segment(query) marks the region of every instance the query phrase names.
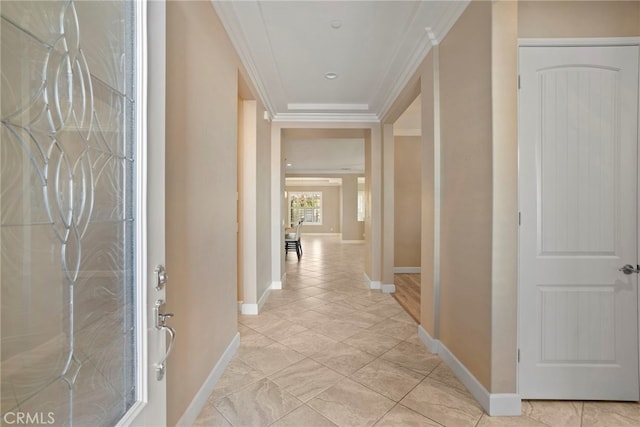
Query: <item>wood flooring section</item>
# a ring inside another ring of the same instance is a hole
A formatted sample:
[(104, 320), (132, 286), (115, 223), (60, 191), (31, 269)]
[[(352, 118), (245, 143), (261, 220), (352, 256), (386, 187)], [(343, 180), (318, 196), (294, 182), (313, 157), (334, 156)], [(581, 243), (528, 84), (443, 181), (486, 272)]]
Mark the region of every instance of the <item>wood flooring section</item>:
[(402, 274), (394, 274), (394, 283), (396, 287), (396, 291), (392, 295), (410, 316), (419, 324), (420, 322), (420, 292), (421, 274)]

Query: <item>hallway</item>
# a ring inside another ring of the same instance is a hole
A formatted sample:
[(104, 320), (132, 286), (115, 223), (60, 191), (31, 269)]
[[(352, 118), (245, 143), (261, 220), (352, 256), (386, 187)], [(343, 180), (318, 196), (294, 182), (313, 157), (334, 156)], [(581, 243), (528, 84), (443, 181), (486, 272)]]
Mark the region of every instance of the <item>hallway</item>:
[(290, 253), (286, 260), (287, 282), (285, 289), (272, 292), (260, 316), (239, 316), (240, 346), (196, 422), (196, 426), (291, 426), (295, 427), (334, 426), (436, 426), (441, 425), (496, 426), (555, 426), (636, 425), (640, 420), (640, 405), (623, 403), (577, 402), (523, 402), (523, 417), (488, 417), (438, 356), (430, 354), (418, 338), (416, 324), (389, 294), (369, 290), (363, 278), (364, 257), (362, 244), (342, 244), (339, 236), (303, 235), (302, 245), (304, 253), (300, 262)]

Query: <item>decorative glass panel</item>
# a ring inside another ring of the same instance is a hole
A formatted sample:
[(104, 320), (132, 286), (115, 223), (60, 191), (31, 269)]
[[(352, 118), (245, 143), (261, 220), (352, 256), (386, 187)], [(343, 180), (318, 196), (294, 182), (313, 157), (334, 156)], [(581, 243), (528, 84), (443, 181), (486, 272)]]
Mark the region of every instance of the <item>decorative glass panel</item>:
[(117, 422), (136, 400), (135, 281), (135, 243), (134, 84), (135, 4), (129, 1), (3, 1), (0, 5), (1, 56), (0, 227), (1, 326), (1, 410), (4, 422), (11, 423), (20, 413), (33, 424), (109, 426)]

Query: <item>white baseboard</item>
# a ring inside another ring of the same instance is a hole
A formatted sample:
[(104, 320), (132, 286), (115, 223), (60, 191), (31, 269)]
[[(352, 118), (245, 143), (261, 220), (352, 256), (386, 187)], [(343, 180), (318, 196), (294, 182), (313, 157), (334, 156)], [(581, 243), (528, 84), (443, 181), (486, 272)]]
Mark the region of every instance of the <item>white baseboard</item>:
[(267, 288), (261, 297), (258, 302), (258, 312), (260, 312), (262, 308), (268, 299), (270, 295), (271, 291), (271, 287), (270, 287), (268, 288)]
[(418, 327), (418, 336), (425, 346), (431, 353), (438, 354), (456, 376), (465, 386), (486, 412), (491, 416), (521, 416), (521, 398), (519, 394), (503, 393), (489, 393), (479, 381), (475, 377), (449, 350), (445, 345), (438, 340), (431, 337), (427, 332), (420, 324)]
[(490, 416), (521, 416), (521, 400), (520, 395), (507, 393), (493, 394), (488, 392), (485, 388), (475, 377), (449, 350), (442, 342), (439, 342), (439, 355), (442, 359), (456, 375), (482, 407)]
[(366, 273), (363, 273), (365, 281), (369, 284), (369, 288), (373, 290), (377, 290), (381, 289), (381, 282), (379, 281), (372, 281), (368, 276)]
[(521, 405), (522, 399), (519, 394), (499, 393), (490, 394), (490, 404), (489, 402), (490, 411), (488, 412), (490, 416), (521, 416), (522, 412), (522, 407)]
[(243, 303), (240, 312), (244, 315), (255, 315), (259, 314), (259, 311), (258, 304), (247, 304)]
[(283, 287), (283, 282), (281, 281), (273, 281), (271, 285), (270, 289), (275, 290), (281, 290)]
[(395, 285), (393, 284), (381, 284), (381, 289), (383, 293), (395, 293), (396, 289)]
[(241, 313), (242, 314), (243, 301), (238, 301), (237, 305), (238, 313)]
[(418, 336), (425, 346), (430, 352), (434, 354), (438, 354), (439, 346), (439, 341), (431, 337), (429, 333), (421, 326), (423, 325), (418, 325)]
[(393, 269), (395, 274), (420, 274), (421, 272), (421, 267), (394, 267)]
[(191, 426), (196, 420), (198, 416), (206, 404), (208, 399), (227, 366), (239, 347), (240, 343), (240, 336), (238, 332), (216, 364), (199, 390), (196, 394), (176, 425), (179, 426)]
[(256, 303), (242, 304), (241, 314), (246, 315), (258, 315), (266, 301), (267, 301), (273, 287), (268, 287), (265, 291), (261, 297), (257, 304)]

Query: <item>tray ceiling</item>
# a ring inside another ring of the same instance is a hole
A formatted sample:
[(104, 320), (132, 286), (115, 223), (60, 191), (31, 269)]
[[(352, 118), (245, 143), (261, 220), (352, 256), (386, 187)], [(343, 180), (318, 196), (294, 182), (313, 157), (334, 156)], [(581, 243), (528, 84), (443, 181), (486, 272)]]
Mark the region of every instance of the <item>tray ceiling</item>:
[(441, 40), (467, 5), (468, 1), (260, 1), (253, 0), (233, 1), (214, 1), (213, 4), (265, 106), (275, 121), (377, 121), (383, 117), (433, 45)]

